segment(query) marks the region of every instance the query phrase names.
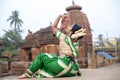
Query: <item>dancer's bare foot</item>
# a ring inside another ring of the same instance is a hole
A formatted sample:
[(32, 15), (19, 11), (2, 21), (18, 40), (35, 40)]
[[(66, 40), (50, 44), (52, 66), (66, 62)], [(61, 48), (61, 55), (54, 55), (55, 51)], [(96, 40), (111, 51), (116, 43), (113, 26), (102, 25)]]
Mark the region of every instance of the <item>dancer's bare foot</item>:
[(23, 79), (28, 77), (24, 74), (20, 76), (19, 75), (18, 79)]

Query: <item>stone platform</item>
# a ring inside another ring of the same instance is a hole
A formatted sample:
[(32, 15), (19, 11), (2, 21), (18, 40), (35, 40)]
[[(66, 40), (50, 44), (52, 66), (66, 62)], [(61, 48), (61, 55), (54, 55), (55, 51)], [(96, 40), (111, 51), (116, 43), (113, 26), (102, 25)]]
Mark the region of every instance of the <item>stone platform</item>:
[(77, 77), (68, 77), (54, 78), (43, 78), (39, 79), (35, 78), (23, 79), (17, 79), (18, 76), (14, 76), (14, 75), (2, 77), (1, 76), (0, 80), (120, 80), (120, 63), (119, 63), (112, 65), (108, 66), (95, 69), (80, 69), (82, 74), (84, 74), (80, 77), (76, 76)]

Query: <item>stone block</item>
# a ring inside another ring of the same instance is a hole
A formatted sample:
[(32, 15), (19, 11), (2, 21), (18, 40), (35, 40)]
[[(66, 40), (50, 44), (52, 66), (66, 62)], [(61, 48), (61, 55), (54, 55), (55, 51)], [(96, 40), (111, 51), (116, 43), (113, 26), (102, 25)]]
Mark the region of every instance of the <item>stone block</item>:
[(0, 61), (2, 72), (3, 73), (8, 73), (9, 71), (8, 66), (8, 62), (6, 61)]
[(11, 67), (11, 71), (13, 75), (19, 75), (23, 74), (28, 67), (29, 67), (30, 63), (30, 62), (17, 61), (16, 62), (12, 62)]
[(0, 63), (0, 78), (2, 75), (2, 65)]

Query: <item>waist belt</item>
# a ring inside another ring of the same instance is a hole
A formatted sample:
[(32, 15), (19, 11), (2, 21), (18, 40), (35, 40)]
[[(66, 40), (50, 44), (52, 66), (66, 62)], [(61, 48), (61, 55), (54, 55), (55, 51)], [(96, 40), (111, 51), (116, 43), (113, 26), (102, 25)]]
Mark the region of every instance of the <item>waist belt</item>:
[(67, 57), (72, 61), (70, 62), (75, 62), (75, 61), (74, 57), (69, 56), (65, 55), (61, 55), (58, 57), (65, 58), (63, 57)]
[(68, 56), (72, 62), (76, 62), (75, 61), (74, 57)]

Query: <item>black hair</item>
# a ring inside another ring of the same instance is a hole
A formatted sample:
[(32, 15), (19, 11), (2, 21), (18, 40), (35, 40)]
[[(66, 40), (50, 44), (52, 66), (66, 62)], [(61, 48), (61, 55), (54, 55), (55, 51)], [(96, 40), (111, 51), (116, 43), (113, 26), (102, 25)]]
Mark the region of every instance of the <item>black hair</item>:
[(71, 28), (72, 34), (76, 33), (74, 32), (83, 28), (79, 25), (77, 24), (73, 24), (75, 25), (72, 25), (72, 30)]
[[(83, 28), (79, 25), (77, 24), (73, 24), (75, 25), (72, 25), (72, 30), (71, 28), (72, 34), (71, 35), (75, 33), (75, 31), (77, 31)], [(82, 38), (84, 37), (82, 36), (80, 37), (78, 37), (77, 40), (81, 39)]]

